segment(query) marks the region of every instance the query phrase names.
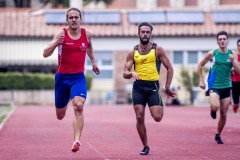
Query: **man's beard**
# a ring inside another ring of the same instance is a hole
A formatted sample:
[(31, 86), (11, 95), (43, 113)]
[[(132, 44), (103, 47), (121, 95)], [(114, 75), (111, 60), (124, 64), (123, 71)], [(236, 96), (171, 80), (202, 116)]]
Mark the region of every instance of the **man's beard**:
[(141, 44), (145, 45), (149, 43), (149, 39), (146, 40), (148, 41), (144, 41), (143, 39), (140, 39)]

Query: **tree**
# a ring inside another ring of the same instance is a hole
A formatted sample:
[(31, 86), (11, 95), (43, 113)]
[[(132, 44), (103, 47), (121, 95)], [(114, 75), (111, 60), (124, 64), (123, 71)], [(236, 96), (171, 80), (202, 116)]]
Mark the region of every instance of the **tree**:
[(192, 105), (194, 98), (193, 89), (192, 91), (193, 87), (194, 87), (198, 86), (199, 82), (198, 75), (197, 71), (190, 71), (186, 69), (182, 69), (180, 74), (181, 76), (181, 82), (183, 85), (183, 86), (189, 94), (190, 96), (190, 101)]
[[(196, 70), (190, 71), (186, 69), (182, 69), (180, 74), (181, 76), (181, 80), (180, 80), (184, 88), (186, 89), (190, 96), (190, 100), (191, 104), (193, 104), (194, 98), (197, 98), (193, 96), (196, 96), (196, 92), (195, 94), (193, 90), (194, 87), (198, 87), (199, 83), (199, 79), (198, 74)], [(203, 69), (203, 74), (205, 74), (209, 72), (209, 69), (205, 67)]]

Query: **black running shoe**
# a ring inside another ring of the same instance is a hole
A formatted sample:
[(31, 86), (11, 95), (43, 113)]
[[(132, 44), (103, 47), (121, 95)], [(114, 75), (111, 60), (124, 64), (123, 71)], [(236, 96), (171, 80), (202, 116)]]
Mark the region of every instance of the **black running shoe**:
[(149, 153), (150, 149), (149, 147), (145, 146), (141, 152), (139, 153), (142, 155), (147, 155)]
[(215, 119), (216, 119), (217, 115), (216, 116), (216, 111), (211, 111), (210, 113), (212, 118)]
[(220, 134), (216, 134), (215, 136), (215, 140), (216, 140), (218, 144), (224, 144), (222, 140), (221, 139)]
[(210, 89), (209, 91), (209, 89), (205, 92), (205, 96), (209, 96)]

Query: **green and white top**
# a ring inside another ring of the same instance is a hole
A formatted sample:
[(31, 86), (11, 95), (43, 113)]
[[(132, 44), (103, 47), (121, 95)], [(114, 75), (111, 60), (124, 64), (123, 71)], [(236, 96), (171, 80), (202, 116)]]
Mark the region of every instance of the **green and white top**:
[(215, 89), (219, 89), (228, 88), (232, 87), (231, 80), (231, 73), (232, 63), (230, 60), (229, 55), (234, 53), (231, 51), (233, 50), (229, 50), (225, 53), (220, 52), (218, 49), (215, 49), (213, 53), (213, 57), (210, 61), (211, 65), (208, 78), (208, 88), (210, 89), (214, 88)]

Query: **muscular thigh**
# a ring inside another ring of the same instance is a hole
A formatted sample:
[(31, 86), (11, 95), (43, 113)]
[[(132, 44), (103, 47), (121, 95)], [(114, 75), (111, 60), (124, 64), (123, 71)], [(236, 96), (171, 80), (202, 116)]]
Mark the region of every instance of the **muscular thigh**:
[(227, 111), (231, 102), (230, 97), (228, 97), (220, 100), (221, 104), (220, 111), (221, 114), (226, 114)]
[(155, 105), (153, 106), (151, 106), (150, 109), (151, 115), (154, 117), (158, 116), (162, 117), (163, 115), (164, 107), (163, 106)]
[(210, 90), (209, 92), (210, 102), (213, 106), (220, 107), (220, 97), (218, 92), (216, 91)]

